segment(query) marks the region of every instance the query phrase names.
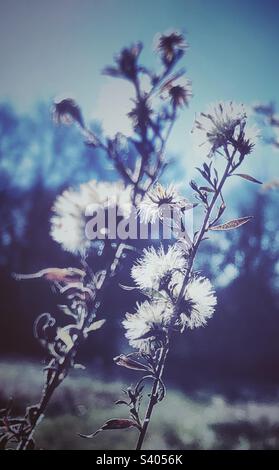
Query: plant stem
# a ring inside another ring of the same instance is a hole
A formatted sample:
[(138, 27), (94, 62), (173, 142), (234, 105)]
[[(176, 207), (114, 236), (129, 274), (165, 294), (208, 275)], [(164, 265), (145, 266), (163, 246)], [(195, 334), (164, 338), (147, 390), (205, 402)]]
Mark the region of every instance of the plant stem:
[(208, 229), (207, 225), (209, 221), (210, 216), (215, 206), (217, 200), (221, 193), (224, 184), (228, 176), (230, 169), (232, 160), (234, 156), (235, 152), (233, 152), (232, 156), (228, 158), (228, 161), (221, 180), (208, 208), (201, 228), (198, 234), (197, 240), (194, 243), (191, 254), (189, 260), (187, 271), (184, 279), (183, 284), (177, 299), (176, 304), (176, 314), (179, 307), (179, 304), (182, 298), (191, 273), (195, 258), (196, 255), (201, 242), (203, 239), (205, 233)]
[(169, 349), (167, 345), (162, 348), (158, 361), (157, 372), (157, 377), (153, 384), (153, 385), (149, 402), (145, 416), (143, 425), (137, 443), (136, 450), (140, 450), (144, 441), (147, 430), (154, 407), (157, 402), (157, 396), (159, 384), (163, 373), (165, 363)]
[[(197, 252), (204, 235), (208, 228), (208, 224), (210, 216), (215, 206), (217, 200), (221, 193), (224, 184), (228, 176), (235, 153), (235, 150), (230, 157), (226, 148), (225, 150), (228, 161), (223, 174), (222, 178), (208, 208), (196, 241), (193, 246), (186, 274), (182, 286), (175, 304), (174, 320), (175, 320), (179, 310), (179, 305), (182, 298), (189, 279)], [(139, 436), (136, 449), (140, 450), (144, 441), (154, 406), (157, 402), (157, 395), (159, 383), (163, 373), (168, 352), (168, 346), (162, 349), (158, 362), (157, 372), (156, 376), (160, 378), (155, 380), (153, 386), (142, 429)]]
[[(18, 444), (17, 450), (26, 450), (33, 437), (35, 431), (41, 420), (56, 389), (65, 378), (67, 373), (62, 380), (60, 378), (61, 374), (68, 370), (80, 344), (84, 339), (83, 333), (85, 328), (88, 327), (88, 318), (86, 317), (83, 321), (82, 326), (72, 348), (68, 352), (63, 361), (58, 367), (50, 381), (50, 382), (45, 385), (36, 415), (27, 435), (24, 436)], [(114, 264), (119, 262), (119, 247), (122, 245), (118, 245), (114, 253), (113, 260), (108, 268), (104, 277), (102, 283), (99, 287), (94, 300), (96, 306), (101, 300), (104, 287), (115, 269)], [(96, 297), (98, 293), (100, 298)]]
[(19, 443), (16, 450), (26, 450), (33, 437), (35, 431), (37, 426), (43, 417), (46, 409), (50, 401), (55, 390), (59, 384), (59, 376), (62, 372), (64, 367), (65, 360), (62, 365), (60, 365), (53, 378), (49, 385), (46, 388), (45, 394), (43, 393), (39, 407), (37, 411), (36, 417), (28, 433), (28, 435), (23, 438)]

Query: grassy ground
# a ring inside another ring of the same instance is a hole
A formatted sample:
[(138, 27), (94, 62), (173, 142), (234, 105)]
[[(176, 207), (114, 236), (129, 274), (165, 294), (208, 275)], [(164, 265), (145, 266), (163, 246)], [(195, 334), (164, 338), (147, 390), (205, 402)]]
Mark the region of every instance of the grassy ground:
[[(180, 392), (170, 390), (163, 404), (156, 407), (144, 448), (155, 449), (279, 449), (279, 403), (245, 402), (231, 404), (220, 396), (209, 396), (201, 400), (189, 399)], [(114, 406), (114, 401), (120, 397), (122, 383), (105, 383), (83, 372), (66, 379), (65, 383), (57, 390), (46, 416), (35, 434), (37, 447), (47, 449), (133, 449), (137, 436), (136, 430), (114, 431), (104, 431), (91, 440), (85, 440), (78, 437), (77, 433), (90, 433), (94, 431), (108, 419), (114, 417), (126, 417), (126, 407)], [(42, 380), (42, 373), (40, 367), (27, 363), (0, 362), (0, 409), (12, 395), (16, 413), (22, 413), (26, 405), (35, 404), (39, 399)]]

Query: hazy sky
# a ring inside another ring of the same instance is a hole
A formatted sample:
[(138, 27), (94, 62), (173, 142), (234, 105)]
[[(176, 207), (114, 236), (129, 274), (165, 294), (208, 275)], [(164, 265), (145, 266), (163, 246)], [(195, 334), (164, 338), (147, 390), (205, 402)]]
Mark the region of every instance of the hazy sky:
[[(278, 57), (279, 31), (279, 0), (100, 0), (0, 0), (0, 53), (1, 61), (0, 84), (0, 100), (11, 99), (21, 111), (27, 111), (39, 100), (45, 100), (62, 93), (72, 94), (80, 103), (87, 117), (100, 114), (103, 119), (113, 120), (117, 110), (122, 89), (113, 89), (100, 72), (104, 65), (112, 63), (112, 55), (126, 45), (140, 39), (146, 44), (143, 57), (149, 64), (156, 63), (151, 54), (152, 43), (155, 33), (175, 27), (186, 31), (191, 48), (184, 59), (189, 76), (193, 82), (194, 97), (189, 111), (185, 111), (181, 117), (171, 143), (172, 150), (180, 152), (185, 148), (186, 130), (190, 130), (195, 112), (201, 110), (210, 102), (229, 99), (251, 103), (260, 100), (279, 99), (279, 61)], [(116, 98), (112, 106), (106, 103), (107, 92), (112, 92)]]

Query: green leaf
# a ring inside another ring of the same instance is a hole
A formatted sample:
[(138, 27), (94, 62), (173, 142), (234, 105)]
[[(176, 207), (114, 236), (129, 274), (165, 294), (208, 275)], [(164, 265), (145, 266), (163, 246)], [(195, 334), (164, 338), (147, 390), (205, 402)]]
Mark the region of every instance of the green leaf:
[(213, 226), (209, 227), (209, 230), (215, 231), (230, 230), (237, 228), (241, 226), (249, 221), (254, 217), (251, 216), (241, 218), (232, 220), (228, 222), (217, 226)]

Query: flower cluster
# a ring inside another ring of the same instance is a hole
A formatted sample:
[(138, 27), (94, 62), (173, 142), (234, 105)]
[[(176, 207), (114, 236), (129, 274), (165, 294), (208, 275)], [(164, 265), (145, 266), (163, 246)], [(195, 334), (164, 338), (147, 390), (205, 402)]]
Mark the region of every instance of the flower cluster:
[(123, 323), (123, 327), (127, 330), (126, 335), (131, 346), (150, 353), (162, 342), (168, 329), (178, 327), (182, 332), (187, 327), (191, 329), (206, 325), (208, 319), (213, 315), (216, 303), (216, 298), (214, 290), (209, 280), (197, 275), (192, 275), (184, 289), (183, 285), (188, 265), (188, 255), (174, 244), (166, 250), (161, 246), (157, 251), (152, 247), (144, 251), (144, 255), (132, 268), (132, 277), (136, 285), (144, 292), (152, 292), (152, 302), (147, 301), (142, 304), (138, 304), (136, 313), (132, 314), (128, 313)]

